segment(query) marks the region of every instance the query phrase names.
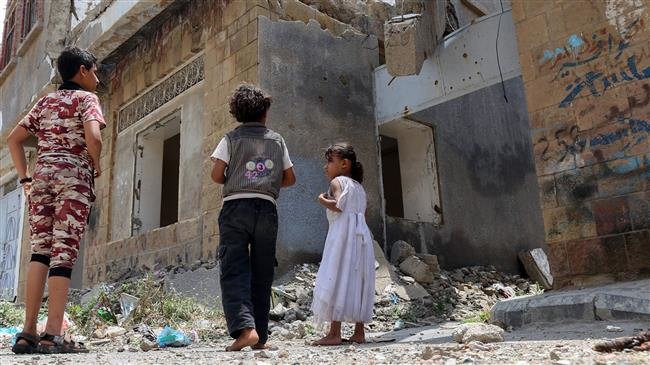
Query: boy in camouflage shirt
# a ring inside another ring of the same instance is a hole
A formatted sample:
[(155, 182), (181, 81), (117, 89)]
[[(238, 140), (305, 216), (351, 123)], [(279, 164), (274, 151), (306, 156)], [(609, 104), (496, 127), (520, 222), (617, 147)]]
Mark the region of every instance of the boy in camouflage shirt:
[[(7, 141), (13, 161), (25, 193), (29, 200), (29, 217), (32, 251), (26, 286), (26, 316), (23, 332), (19, 333), (12, 351), (16, 353), (52, 353), (85, 352), (84, 347), (63, 338), (62, 324), (72, 270), (78, 254), (79, 244), (85, 229), (91, 204), (95, 198), (93, 192), (93, 179), (101, 174), (99, 159), (102, 145), (100, 130), (105, 124), (98, 98), (94, 93), (99, 81), (96, 75), (96, 58), (88, 52), (75, 47), (65, 49), (57, 60), (57, 68), (64, 82), (58, 90), (41, 98), (27, 115), (10, 134)], [(37, 338), (36, 324), (46, 278), (49, 290), (48, 317), (44, 333)], [(37, 162), (30, 178), (28, 173), (23, 144), (32, 134), (38, 139)]]

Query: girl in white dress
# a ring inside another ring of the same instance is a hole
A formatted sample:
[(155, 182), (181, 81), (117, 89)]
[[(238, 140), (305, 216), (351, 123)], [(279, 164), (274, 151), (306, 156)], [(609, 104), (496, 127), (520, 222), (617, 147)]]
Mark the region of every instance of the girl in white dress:
[(341, 322), (355, 323), (355, 331), (349, 342), (365, 343), (364, 324), (371, 321), (373, 312), (375, 284), (374, 256), (372, 236), (365, 219), (366, 203), (366, 194), (361, 184), (363, 177), (363, 169), (352, 146), (346, 143), (337, 143), (328, 148), (325, 155), (327, 162), (324, 167), (326, 174), (331, 181), (328, 193), (319, 194), (318, 200), (326, 209), (329, 227), (320, 268), (317, 275), (311, 308), (314, 315), (315, 322), (319, 324), (330, 322), (330, 329), (327, 335), (313, 345), (338, 345), (342, 344), (341, 331)]

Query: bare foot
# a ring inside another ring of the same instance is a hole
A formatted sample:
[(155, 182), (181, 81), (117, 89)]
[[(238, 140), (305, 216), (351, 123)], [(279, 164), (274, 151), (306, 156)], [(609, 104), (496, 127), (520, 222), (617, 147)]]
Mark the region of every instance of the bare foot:
[(313, 347), (314, 346), (337, 346), (342, 344), (342, 339), (338, 336), (333, 336), (327, 335), (319, 340), (312, 342)]
[(226, 351), (239, 351), (244, 348), (248, 346), (252, 346), (258, 343), (259, 337), (255, 329), (253, 328), (247, 328), (242, 331), (240, 335), (230, 346), (226, 347)]
[(257, 343), (253, 345), (250, 347), (254, 350), (268, 350), (273, 348), (273, 346), (267, 343), (261, 344), (262, 343)]
[(365, 343), (365, 337), (363, 334), (359, 335), (355, 334), (348, 339), (348, 341), (352, 343), (361, 344)]

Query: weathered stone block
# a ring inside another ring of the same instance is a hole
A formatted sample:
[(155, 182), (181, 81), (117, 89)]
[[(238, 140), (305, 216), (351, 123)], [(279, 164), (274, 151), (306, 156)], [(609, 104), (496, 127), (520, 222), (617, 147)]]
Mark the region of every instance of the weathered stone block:
[[(256, 64), (258, 61), (258, 47), (257, 42), (252, 42), (236, 54), (236, 74), (240, 75), (249, 68)], [(243, 75), (244, 79), (247, 75)]]
[(547, 242), (556, 241), (564, 241), (588, 237), (592, 237), (596, 235), (596, 226), (590, 204), (587, 203), (579, 206), (572, 206), (553, 209), (548, 209), (543, 212), (546, 235)]
[(628, 195), (628, 204), (630, 212), (630, 218), (633, 230), (650, 229), (650, 192), (646, 190), (646, 192)]
[(391, 260), (390, 260), (392, 264), (397, 265), (401, 263), (405, 259), (416, 254), (415, 249), (411, 245), (404, 241), (399, 240), (393, 243), (391, 250)]
[(231, 36), (229, 40), (230, 48), (230, 54), (234, 54), (244, 47), (248, 44), (247, 31), (246, 29), (241, 29), (243, 30), (238, 31), (233, 35)]
[(438, 273), (440, 272), (440, 268), (438, 260), (436, 255), (426, 254), (417, 254), (416, 256), (421, 260), (428, 265), (431, 272), (434, 273)]
[(596, 176), (594, 175), (591, 167), (585, 167), (579, 169), (567, 171), (556, 175), (555, 179), (557, 192), (557, 201), (560, 206), (581, 204), (582, 202), (596, 198), (598, 195), (598, 186)]
[(603, 198), (613, 196), (619, 196), (641, 191), (645, 188), (646, 173), (645, 169), (642, 165), (639, 158), (634, 157), (628, 158), (621, 158), (617, 160), (603, 163), (594, 166), (594, 172), (598, 180), (598, 195)]
[(590, 275), (604, 273), (613, 273), (625, 271), (628, 267), (627, 263), (627, 259), (624, 253), (625, 245), (625, 241), (623, 235), (603, 237), (592, 239), (567, 242), (566, 247), (568, 260), (569, 260), (572, 275)]
[(549, 41), (548, 32), (548, 27), (546, 21), (546, 14), (540, 14), (536, 16), (527, 18), (517, 25), (517, 37), (520, 51), (524, 52), (541, 45), (545, 44)]
[(639, 321), (646, 321), (650, 320), (650, 297), (642, 298), (637, 298), (628, 296), (605, 293), (600, 293), (595, 296), (594, 305), (594, 309), (597, 319), (608, 321), (634, 320)]
[(519, 258), (523, 264), (526, 271), (530, 277), (538, 283), (545, 289), (551, 289), (553, 285), (553, 278), (548, 259), (544, 250), (540, 248), (537, 248), (532, 250), (519, 253)]
[(565, 242), (548, 242), (548, 254), (549, 264), (551, 268), (551, 274), (555, 277), (563, 277), (567, 276), (571, 274), (571, 270), (569, 266), (569, 262), (566, 251)]
[(618, 197), (616, 198), (612, 198), (594, 201), (592, 205), (598, 235), (607, 235), (626, 232), (630, 231), (632, 227), (631, 224), (627, 197)]
[(397, 17), (386, 23), (384, 36), (385, 42), (385, 54), (388, 71), (392, 76), (403, 76), (419, 74), (425, 59), (432, 54), (437, 42), (432, 31), (432, 19), (425, 15), (413, 15), (408, 18)]
[(223, 78), (224, 82), (226, 82), (230, 80), (235, 76), (236, 68), (236, 56), (234, 55), (229, 56), (231, 57), (226, 58), (222, 64), (223, 70)]
[(399, 266), (401, 271), (405, 273), (414, 278), (417, 282), (422, 283), (431, 283), (434, 279), (433, 274), (430, 269), (429, 265), (420, 260), (417, 256), (410, 256), (403, 261)]
[(176, 241), (179, 243), (184, 243), (190, 240), (195, 239), (201, 236), (201, 231), (202, 223), (198, 218), (194, 218), (178, 222), (176, 229)]
[(638, 232), (625, 234), (626, 250), (628, 258), (629, 269), (632, 271), (648, 271), (650, 268), (650, 231), (647, 230)]

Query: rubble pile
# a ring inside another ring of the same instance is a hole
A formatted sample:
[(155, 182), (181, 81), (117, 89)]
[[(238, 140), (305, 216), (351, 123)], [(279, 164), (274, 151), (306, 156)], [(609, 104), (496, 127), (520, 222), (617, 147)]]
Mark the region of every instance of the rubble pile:
[[(374, 333), (449, 321), (488, 322), (490, 309), (497, 301), (517, 296), (531, 294), (539, 294), (542, 290), (540, 286), (519, 276), (500, 272), (493, 266), (484, 267), (478, 266), (462, 268), (446, 271), (440, 269), (435, 255), (417, 254), (413, 247), (404, 241), (397, 241), (391, 248), (391, 264), (385, 259), (379, 247), (375, 242), (376, 267), (377, 271), (375, 310), (374, 321), (367, 326)], [(288, 339), (302, 338), (312, 332), (310, 305), (318, 266), (313, 264), (303, 264), (295, 267), (277, 281), (273, 289), (271, 320), (275, 322), (270, 329)]]

